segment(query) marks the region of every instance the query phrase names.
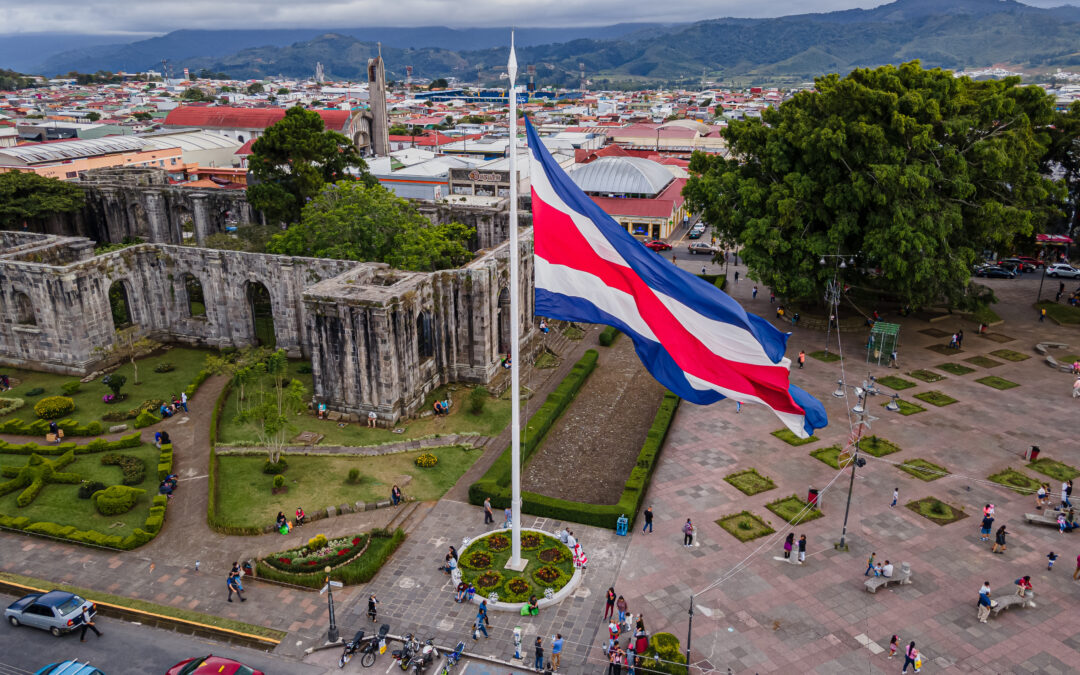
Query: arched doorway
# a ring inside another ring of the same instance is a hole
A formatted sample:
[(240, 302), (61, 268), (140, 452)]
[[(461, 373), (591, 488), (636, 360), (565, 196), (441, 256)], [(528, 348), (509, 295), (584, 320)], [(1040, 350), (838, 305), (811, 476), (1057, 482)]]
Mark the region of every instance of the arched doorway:
[(511, 332), (510, 328), (511, 318), (511, 311), (509, 291), (509, 287), (504, 287), (500, 292), (498, 298), (498, 341), (500, 354), (509, 354), (510, 350), (510, 340)]
[(183, 282), (187, 297), (189, 316), (194, 317), (206, 317), (206, 308), (203, 288), (201, 282), (193, 275), (186, 272), (183, 276)]
[(272, 304), (270, 294), (265, 285), (259, 282), (248, 282), (246, 292), (253, 323), (253, 328), (256, 344), (273, 348), (276, 344)]
[(120, 330), (134, 324), (134, 318), (131, 310), (127, 285), (124, 280), (117, 280), (110, 286), (109, 293), (109, 299), (112, 317), (113, 318), (114, 330)]
[(418, 356), (421, 361), (434, 356), (435, 347), (433, 325), (430, 312), (422, 311), (417, 315), (416, 322), (416, 335)]

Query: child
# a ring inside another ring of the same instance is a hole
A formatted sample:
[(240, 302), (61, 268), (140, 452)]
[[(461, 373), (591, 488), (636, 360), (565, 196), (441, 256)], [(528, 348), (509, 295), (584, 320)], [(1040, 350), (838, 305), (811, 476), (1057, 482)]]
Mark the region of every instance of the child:
[(1058, 557), (1055, 552), (1051, 551), (1047, 556), (1048, 562), (1047, 569), (1048, 571), (1052, 570), (1053, 565)]
[(889, 654), (888, 658), (891, 659), (893, 658), (897, 650), (898, 646), (898, 635), (893, 634), (889, 647)]
[(368, 602), (368, 615), (370, 618), (372, 623), (376, 622), (377, 612), (377, 605), (379, 602), (377, 599), (375, 594), (370, 594)]

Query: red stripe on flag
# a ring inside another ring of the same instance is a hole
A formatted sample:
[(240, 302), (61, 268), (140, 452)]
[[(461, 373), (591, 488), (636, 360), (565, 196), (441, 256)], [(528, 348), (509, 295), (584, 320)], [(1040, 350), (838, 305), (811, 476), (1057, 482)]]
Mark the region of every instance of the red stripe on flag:
[(789, 370), (780, 365), (764, 366), (729, 360), (714, 353), (685, 328), (632, 268), (611, 262), (597, 255), (568, 214), (542, 201), (533, 190), (534, 239), (536, 255), (552, 264), (565, 266), (593, 275), (610, 288), (630, 294), (635, 300), (638, 312), (679, 367), (687, 373), (730, 390), (756, 396), (775, 411), (801, 415), (805, 413), (792, 399), (788, 391)]

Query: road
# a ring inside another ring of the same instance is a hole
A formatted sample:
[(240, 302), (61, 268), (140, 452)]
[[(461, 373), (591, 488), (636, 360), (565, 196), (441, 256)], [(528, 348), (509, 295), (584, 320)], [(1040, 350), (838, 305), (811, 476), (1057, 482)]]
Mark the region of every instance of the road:
[[(325, 675), (327, 668), (289, 661), (255, 650), (225, 645), (168, 631), (101, 617), (96, 622), (103, 635), (100, 639), (88, 632), (86, 643), (80, 643), (77, 632), (57, 639), (47, 632), (31, 628), (10, 626), (6, 621), (0, 627), (0, 675), (27, 675), (50, 663), (73, 659), (88, 661), (107, 675), (163, 675), (170, 667), (187, 658), (212, 654), (235, 659), (271, 675)], [(16, 598), (0, 594), (0, 604), (5, 607)]]

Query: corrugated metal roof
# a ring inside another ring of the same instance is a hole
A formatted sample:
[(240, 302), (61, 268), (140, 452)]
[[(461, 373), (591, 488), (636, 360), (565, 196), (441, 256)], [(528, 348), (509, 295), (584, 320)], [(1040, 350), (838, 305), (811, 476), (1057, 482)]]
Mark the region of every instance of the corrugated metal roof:
[(642, 194), (654, 196), (663, 190), (674, 178), (670, 171), (656, 162), (638, 157), (601, 157), (590, 163), (577, 166), (568, 173), (571, 178), (584, 192), (619, 194)]
[(115, 153), (137, 151), (142, 150), (150, 142), (145, 137), (127, 136), (109, 136), (96, 139), (84, 139), (35, 144), (0, 149), (0, 164), (15, 163), (26, 165), (49, 163)]
[(157, 133), (144, 136), (149, 142), (147, 147), (153, 149), (160, 149), (178, 147), (185, 152), (207, 150), (236, 150), (243, 145), (239, 142), (216, 133), (199, 130), (179, 133), (173, 132)]
[[(222, 106), (207, 107), (201, 106), (180, 106), (170, 111), (163, 123), (165, 126), (174, 127), (264, 129), (283, 119), (286, 113), (285, 108), (242, 108)], [(320, 110), (313, 111), (321, 116), (327, 129), (342, 131), (348, 127), (352, 112), (340, 110)]]

